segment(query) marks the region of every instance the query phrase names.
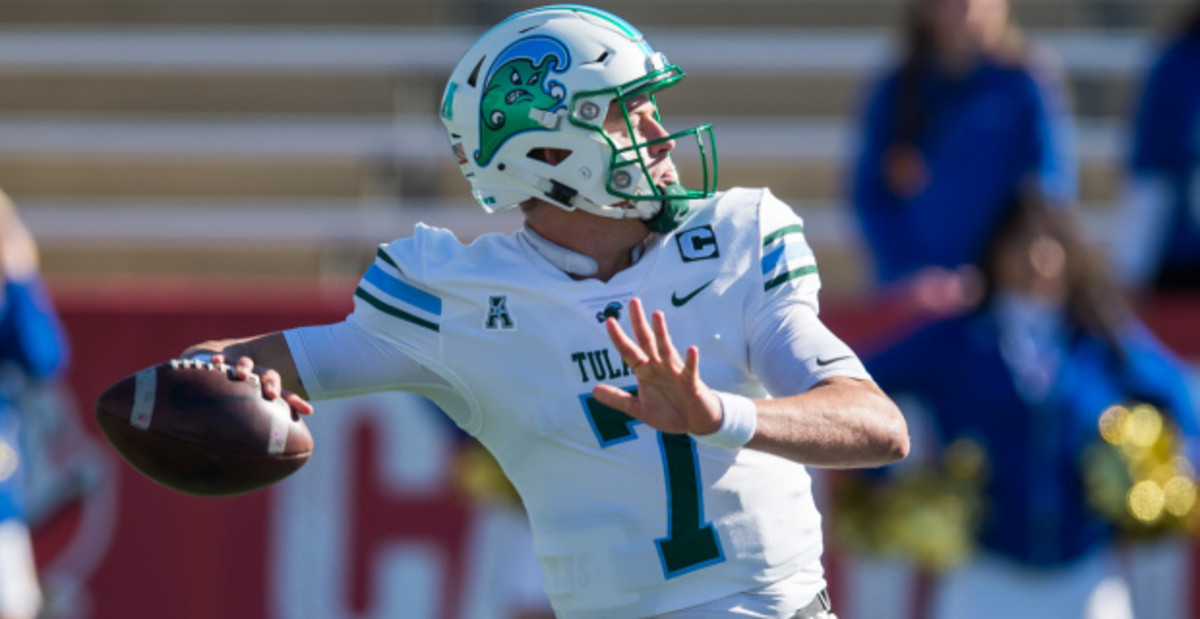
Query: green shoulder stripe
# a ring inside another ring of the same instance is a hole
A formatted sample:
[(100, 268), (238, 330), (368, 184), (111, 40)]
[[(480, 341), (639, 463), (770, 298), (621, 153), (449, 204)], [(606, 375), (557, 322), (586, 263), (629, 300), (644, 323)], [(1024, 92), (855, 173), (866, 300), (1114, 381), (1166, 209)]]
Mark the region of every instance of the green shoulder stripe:
[(382, 247), (377, 250), (377, 257), (385, 262), (403, 273), (403, 271), (394, 260), (386, 253)]
[(803, 226), (800, 224), (793, 224), (784, 227), (771, 233), (764, 237), (763, 242), (764, 247), (785, 236), (791, 234), (803, 234)]
[(356, 290), (355, 296), (362, 299), (380, 311), (395, 317), (412, 323), (418, 326), (431, 330), (435, 332), (439, 332), (440, 328), (438, 324), (424, 319), (388, 304), (374, 296), (361, 287)]
[(811, 274), (816, 273), (817, 269), (816, 265), (807, 265), (782, 274), (768, 281), (764, 285), (764, 292), (768, 291), (788, 281)]

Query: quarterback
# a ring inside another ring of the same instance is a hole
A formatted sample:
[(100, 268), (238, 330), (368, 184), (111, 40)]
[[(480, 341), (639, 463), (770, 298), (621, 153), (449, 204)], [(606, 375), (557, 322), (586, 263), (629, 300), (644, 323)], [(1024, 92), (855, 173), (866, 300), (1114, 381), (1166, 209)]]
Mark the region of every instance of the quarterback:
[[(194, 346), (183, 354), (235, 360), (240, 375), (262, 370), (268, 397), (285, 397), (297, 412), (312, 412), (307, 401), (396, 388), (427, 396), (491, 451), (515, 486), (528, 512), (550, 602), (559, 617), (832, 617), (822, 569), (821, 523), (805, 466), (875, 467), (902, 459), (908, 451), (907, 428), (896, 406), (874, 385), (856, 355), (817, 319), (818, 273), (801, 218), (766, 189), (717, 190), (712, 128), (707, 125), (673, 133), (664, 128), (654, 95), (683, 78), (683, 72), (645, 42), (636, 28), (610, 13), (580, 5), (556, 5), (518, 13), (489, 30), (468, 50), (450, 76), (440, 110), (452, 153), (485, 211), (521, 207), (526, 223), (515, 233), (486, 235), (465, 246), (448, 230), (417, 226), (412, 235), (381, 246), (355, 293), (355, 309), (343, 322)], [(704, 154), (699, 186), (684, 185), (670, 155), (684, 141)]]

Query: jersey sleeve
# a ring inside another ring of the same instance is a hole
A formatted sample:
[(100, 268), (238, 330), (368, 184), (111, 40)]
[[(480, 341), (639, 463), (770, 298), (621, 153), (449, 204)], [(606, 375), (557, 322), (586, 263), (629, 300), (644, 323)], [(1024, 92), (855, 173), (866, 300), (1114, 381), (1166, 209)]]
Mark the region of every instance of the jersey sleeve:
[(803, 220), (787, 205), (764, 189), (759, 200), (757, 245), (760, 249), (755, 293), (760, 295), (753, 307), (748, 333), (751, 366), (773, 396), (793, 395), (805, 391), (823, 379), (834, 376), (870, 379), (852, 349), (828, 329), (818, 318), (820, 280), (814, 254), (806, 239)]
[(1074, 204), (1078, 195), (1074, 128), (1071, 122), (1064, 76), (1058, 62), (1051, 57), (1043, 55), (1035, 55), (1029, 69), (1028, 82), (1031, 104), (1031, 117), (1028, 126), (1030, 130), (1030, 172), (1042, 192), (1051, 199), (1051, 204), (1063, 206)]
[(29, 375), (36, 378), (44, 378), (59, 372), (67, 364), (69, 346), (51, 301), (39, 276), (23, 280), (7, 280), (2, 283), (3, 290), (0, 294), (0, 351), (0, 357), (14, 361)]
[(1121, 338), (1126, 358), (1124, 376), (1127, 388), (1138, 398), (1144, 399), (1165, 410), (1175, 423), (1180, 433), (1185, 453), (1194, 466), (1200, 464), (1200, 386), (1191, 375), (1186, 365), (1158, 341), (1145, 325), (1137, 323), (1127, 327)]
[(284, 335), (303, 384), (310, 397), (315, 400), (350, 396), (386, 390), (403, 390), (416, 391), (426, 387), (446, 386), (446, 381), (398, 348), (349, 322), (325, 325), (306, 326), (285, 331)]
[(354, 309), (347, 321), (398, 346), (428, 365), (438, 363), (443, 302), (442, 293), (426, 277), (430, 261), (444, 260), (457, 242), (449, 231), (418, 225), (412, 237), (400, 239), (378, 248), (374, 263), (368, 268), (355, 291)]
[(806, 241), (804, 222), (791, 208), (765, 189), (759, 204), (760, 263), (763, 294), (765, 305), (800, 302), (811, 306), (815, 312), (819, 309), (817, 294), (820, 288), (820, 281), (814, 253)]
[(1188, 156), (1190, 133), (1183, 129), (1190, 124), (1184, 97), (1178, 94), (1184, 89), (1180, 86), (1192, 77), (1180, 77), (1191, 72), (1190, 68), (1180, 71), (1175, 60), (1175, 48), (1168, 48), (1160, 57), (1148, 73), (1134, 114), (1129, 167), (1136, 173), (1160, 173), (1177, 168)]
[(896, 127), (894, 105), (898, 76), (893, 71), (879, 76), (872, 87), (868, 87), (857, 122), (858, 142), (852, 165), (849, 171), (846, 190), (854, 215), (855, 224), (864, 242), (862, 246), (872, 264), (873, 278), (882, 283), (896, 280), (907, 272), (907, 266), (903, 266), (891, 257), (908, 255), (904, 235), (896, 234), (896, 225), (903, 221), (906, 211), (900, 198), (892, 192), (885, 181), (884, 166), (885, 156), (895, 138)]
[[(284, 335), (301, 381), (310, 398), (316, 401), (382, 391), (400, 390), (422, 395), (441, 403), (456, 401), (454, 390), (447, 380), (423, 365), (400, 348), (347, 321), (335, 324), (309, 326), (283, 331)], [(460, 426), (468, 421), (461, 407), (440, 406)]]
[(804, 304), (793, 304), (777, 308), (777, 313), (769, 320), (760, 321), (761, 327), (752, 334), (751, 347), (751, 366), (773, 398), (803, 393), (822, 380), (835, 376), (871, 380), (870, 376), (852, 349), (822, 323), (811, 306)]
[[(849, 176), (847, 191), (863, 225), (874, 222), (868, 216), (894, 206), (897, 200), (884, 184), (883, 163), (885, 153), (894, 138), (895, 131), (892, 105), (895, 95), (896, 75), (890, 73), (877, 77), (875, 83), (867, 88), (857, 119), (858, 140), (853, 167)], [(873, 241), (878, 231), (875, 227), (864, 226), (864, 231)]]

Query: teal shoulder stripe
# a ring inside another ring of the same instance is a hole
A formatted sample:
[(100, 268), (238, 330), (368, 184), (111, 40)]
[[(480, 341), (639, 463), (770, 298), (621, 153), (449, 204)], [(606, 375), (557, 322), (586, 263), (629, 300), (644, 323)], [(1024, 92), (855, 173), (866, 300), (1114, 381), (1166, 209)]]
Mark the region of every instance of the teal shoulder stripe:
[(361, 287), (356, 290), (355, 296), (362, 299), (377, 309), (392, 316), (412, 323), (418, 326), (431, 330), (435, 332), (439, 332), (440, 328), (438, 324), (421, 318), (405, 311), (390, 305), (372, 295)]
[(792, 224), (771, 233), (764, 237), (763, 242), (764, 247), (784, 236), (791, 234), (803, 234), (803, 226), (800, 224)]
[(377, 250), (377, 257), (398, 270), (403, 271), (395, 261), (386, 253), (382, 247)]
[(766, 282), (764, 286), (764, 292), (768, 291), (790, 280), (814, 273), (817, 271), (816, 265), (807, 265), (780, 275)]

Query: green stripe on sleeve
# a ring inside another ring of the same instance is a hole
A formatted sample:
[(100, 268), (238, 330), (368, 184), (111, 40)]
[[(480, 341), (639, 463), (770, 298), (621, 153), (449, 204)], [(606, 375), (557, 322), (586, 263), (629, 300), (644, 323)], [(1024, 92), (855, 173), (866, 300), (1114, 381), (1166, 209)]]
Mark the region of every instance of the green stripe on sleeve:
[(807, 265), (780, 275), (766, 282), (764, 286), (764, 292), (768, 291), (788, 281), (811, 274), (816, 273), (817, 269), (816, 265)]
[(385, 262), (394, 268), (403, 272), (395, 261), (386, 253), (382, 247), (377, 250), (377, 257)]
[(803, 234), (803, 226), (800, 224), (792, 224), (771, 233), (764, 237), (763, 242), (764, 247), (784, 236), (791, 234)]
[(395, 317), (412, 323), (418, 326), (431, 330), (435, 332), (439, 332), (440, 328), (438, 324), (421, 318), (405, 311), (390, 305), (372, 295), (360, 286), (356, 291), (355, 296), (362, 299), (380, 311)]

